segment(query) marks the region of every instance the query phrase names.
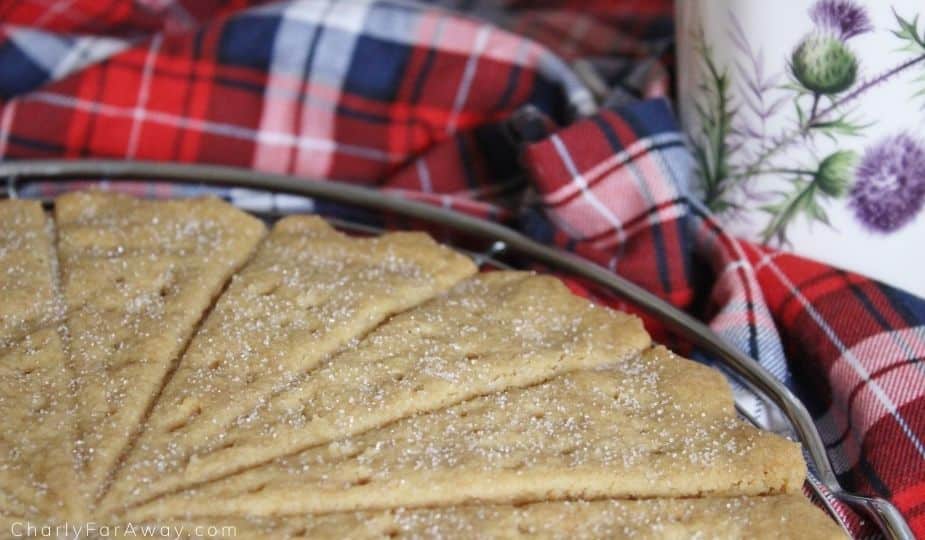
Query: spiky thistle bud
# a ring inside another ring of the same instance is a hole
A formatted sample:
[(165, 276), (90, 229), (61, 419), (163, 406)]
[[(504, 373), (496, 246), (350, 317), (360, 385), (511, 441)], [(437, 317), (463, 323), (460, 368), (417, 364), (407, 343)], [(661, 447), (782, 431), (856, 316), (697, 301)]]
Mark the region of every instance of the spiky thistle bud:
[(850, 186), (858, 159), (857, 153), (849, 150), (833, 152), (822, 160), (814, 176), (814, 182), (821, 191), (830, 196), (838, 198), (846, 194)]
[(854, 54), (844, 42), (834, 37), (821, 34), (811, 34), (805, 38), (792, 54), (790, 65), (794, 77), (806, 88), (816, 94), (827, 95), (837, 94), (851, 87), (857, 78), (858, 63)]

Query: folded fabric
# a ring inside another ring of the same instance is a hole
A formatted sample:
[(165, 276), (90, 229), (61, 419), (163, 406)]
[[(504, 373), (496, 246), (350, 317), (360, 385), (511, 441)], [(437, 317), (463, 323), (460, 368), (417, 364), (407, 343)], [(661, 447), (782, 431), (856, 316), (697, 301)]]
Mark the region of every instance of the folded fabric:
[[(222, 164), (364, 184), (505, 223), (541, 240), (585, 256), (709, 322), (712, 328), (793, 388), (812, 410), (842, 480), (847, 488), (890, 498), (919, 535), (925, 535), (925, 379), (919, 362), (925, 357), (925, 301), (858, 275), (740, 241), (726, 233), (699, 202), (692, 181), (693, 162), (668, 101), (672, 5), (670, 1), (528, 2), (441, 2), (444, 6), (385, 0), (340, 1), (310, 0), (277, 3), (165, 1), (153, 3), (79, 0), (53, 5), (37, 1), (10, 2), (0, 9), (0, 157), (6, 159), (92, 156)], [(844, 506), (835, 507), (857, 535), (866, 533), (862, 522)], [(187, 193), (191, 188), (173, 186), (156, 191), (161, 196)], [(226, 190), (228, 198), (249, 198), (251, 194)], [(464, 5), (471, 13), (449, 10)]]

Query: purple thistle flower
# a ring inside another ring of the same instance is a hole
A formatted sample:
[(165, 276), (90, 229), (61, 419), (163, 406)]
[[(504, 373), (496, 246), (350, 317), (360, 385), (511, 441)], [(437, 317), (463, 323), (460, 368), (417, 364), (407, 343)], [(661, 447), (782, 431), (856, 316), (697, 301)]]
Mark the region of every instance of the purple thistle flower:
[(810, 10), (810, 17), (817, 26), (833, 33), (842, 40), (847, 40), (858, 35), (869, 31), (873, 28), (866, 10), (851, 0), (818, 0)]
[(922, 208), (925, 201), (925, 146), (907, 133), (902, 133), (881, 140), (866, 151), (856, 171), (855, 183), (850, 194), (850, 203), (858, 220), (872, 231), (886, 233), (897, 230), (911, 221)]

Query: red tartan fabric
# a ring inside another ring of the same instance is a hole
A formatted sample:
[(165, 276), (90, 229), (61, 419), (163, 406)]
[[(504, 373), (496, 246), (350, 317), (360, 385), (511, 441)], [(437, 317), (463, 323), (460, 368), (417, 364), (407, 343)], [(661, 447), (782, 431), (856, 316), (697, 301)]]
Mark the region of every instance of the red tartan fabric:
[[(553, 2), (442, 2), (443, 6), (381, 0), (282, 2), (162, 0), (17, 0), (0, 3), (0, 158), (5, 159), (94, 156), (224, 164), (369, 185), (508, 224), (539, 240), (571, 250), (626, 277), (698, 317), (793, 388), (812, 411), (845, 487), (892, 499), (920, 537), (925, 534), (925, 301), (866, 278), (739, 240), (727, 234), (698, 202), (691, 160), (667, 101), (653, 98), (668, 93), (672, 2), (632, 0), (581, 3)], [(592, 114), (592, 93), (570, 68), (575, 60), (594, 62), (610, 94), (597, 98), (612, 105)], [(858, 536), (870, 532), (848, 509), (837, 509)], [(651, 319), (646, 322), (660, 338), (669, 339)], [(569, 282), (576, 291), (593, 295), (582, 283)], [(466, 6), (469, 16), (451, 11)]]

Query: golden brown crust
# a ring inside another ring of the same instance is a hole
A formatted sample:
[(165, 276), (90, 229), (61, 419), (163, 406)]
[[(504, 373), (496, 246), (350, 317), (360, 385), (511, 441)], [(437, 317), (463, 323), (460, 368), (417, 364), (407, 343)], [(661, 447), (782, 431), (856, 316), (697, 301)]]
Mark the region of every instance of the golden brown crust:
[(166, 520), (157, 524), (176, 528), (182, 538), (193, 538), (196, 530), (208, 533), (210, 526), (219, 535), (221, 530), (254, 540), (338, 539), (349, 538), (357, 540), (394, 538), (407, 539), (491, 539), (495, 538), (567, 540), (580, 539), (689, 539), (694, 538), (760, 540), (766, 539), (833, 540), (846, 538), (844, 532), (820, 510), (799, 494), (778, 496), (721, 498), (575, 501), (547, 502), (519, 506), (503, 505), (478, 505), (340, 513), (271, 518), (212, 517), (195, 520)]
[(175, 486), (184, 480), (176, 468), (211, 437), (226, 435), (228, 425), (295, 381), (353, 339), (358, 338), (395, 313), (405, 310), (442, 292), (477, 270), (470, 260), (419, 233), (394, 233), (372, 238), (353, 238), (337, 232), (318, 217), (293, 216), (280, 220), (250, 263), (237, 274), (193, 341), (155, 407), (135, 450), (118, 478), (108, 499), (122, 503), (132, 498), (151, 495), (142, 483), (157, 478), (163, 486)]
[(54, 292), (52, 280), (54, 271), (53, 232), (39, 202), (18, 200), (0, 200), (0, 270), (0, 299), (0, 346), (10, 343), (43, 325), (53, 323), (61, 314), (60, 303)]
[(66, 305), (69, 360), (75, 392), (80, 398), (77, 410), (78, 454), (82, 475), (83, 497), (95, 498), (133, 436), (173, 364), (201, 318), (233, 272), (245, 261), (265, 232), (262, 222), (214, 198), (156, 202), (101, 192), (79, 192), (58, 197), (55, 205), (63, 296)]
[(0, 339), (0, 480), (0, 512), (26, 516), (43, 515), (62, 516), (76, 510), (67, 506), (67, 495), (76, 489), (76, 478), (72, 456), (74, 434), (72, 416), (73, 403), (69, 389), (70, 375), (66, 367), (63, 346), (56, 326), (63, 313), (56, 285), (56, 262), (53, 249), (53, 231), (39, 203), (23, 201), (0, 201)]
[[(728, 385), (720, 373), (653, 346), (637, 318), (599, 307), (573, 295), (556, 279), (518, 271), (478, 274), (469, 260), (419, 233), (395, 233), (364, 239), (346, 237), (317, 217), (284, 218), (254, 254), (265, 228), (259, 221), (215, 199), (153, 202), (98, 192), (68, 194), (57, 200), (58, 252), (51, 222), (37, 203), (0, 201), (0, 431), (0, 494), (0, 538), (14, 522), (51, 523), (145, 518), (169, 525), (234, 524), (246, 538), (412, 538), (841, 537), (839, 529), (797, 493), (806, 474), (798, 445), (738, 421)], [(113, 488), (101, 502), (97, 498), (115, 469)]]
[[(308, 447), (326, 443), (416, 413), (444, 407), (478, 395), (539, 382), (561, 372), (600, 365), (632, 357), (651, 343), (637, 318), (601, 308), (571, 294), (557, 279), (518, 272), (492, 272), (469, 279), (444, 295), (394, 317), (347, 350), (325, 362), (303, 380), (243, 416), (223, 431), (221, 438), (200, 449), (193, 461), (178, 463), (183, 469), (178, 483), (171, 475), (170, 489), (221, 476)], [(151, 481), (153, 486), (166, 485), (163, 479), (150, 474), (132, 479), (134, 484)], [(171, 464), (177, 457), (166, 452), (156, 456), (155, 462)]]
[[(569, 498), (597, 498), (686, 497), (706, 495), (759, 495), (799, 491), (806, 470), (798, 446), (780, 437), (756, 429), (738, 420), (728, 398), (730, 390), (724, 379), (714, 371), (656, 347), (637, 358), (623, 358), (601, 369), (566, 373), (534, 386), (504, 390), (433, 412), (403, 418), (384, 427), (296, 454), (181, 494), (162, 499), (127, 514), (134, 519), (215, 514), (281, 515), (416, 506), (444, 506), (476, 502), (517, 503)], [(705, 399), (688, 400), (685, 385), (697, 383)]]

